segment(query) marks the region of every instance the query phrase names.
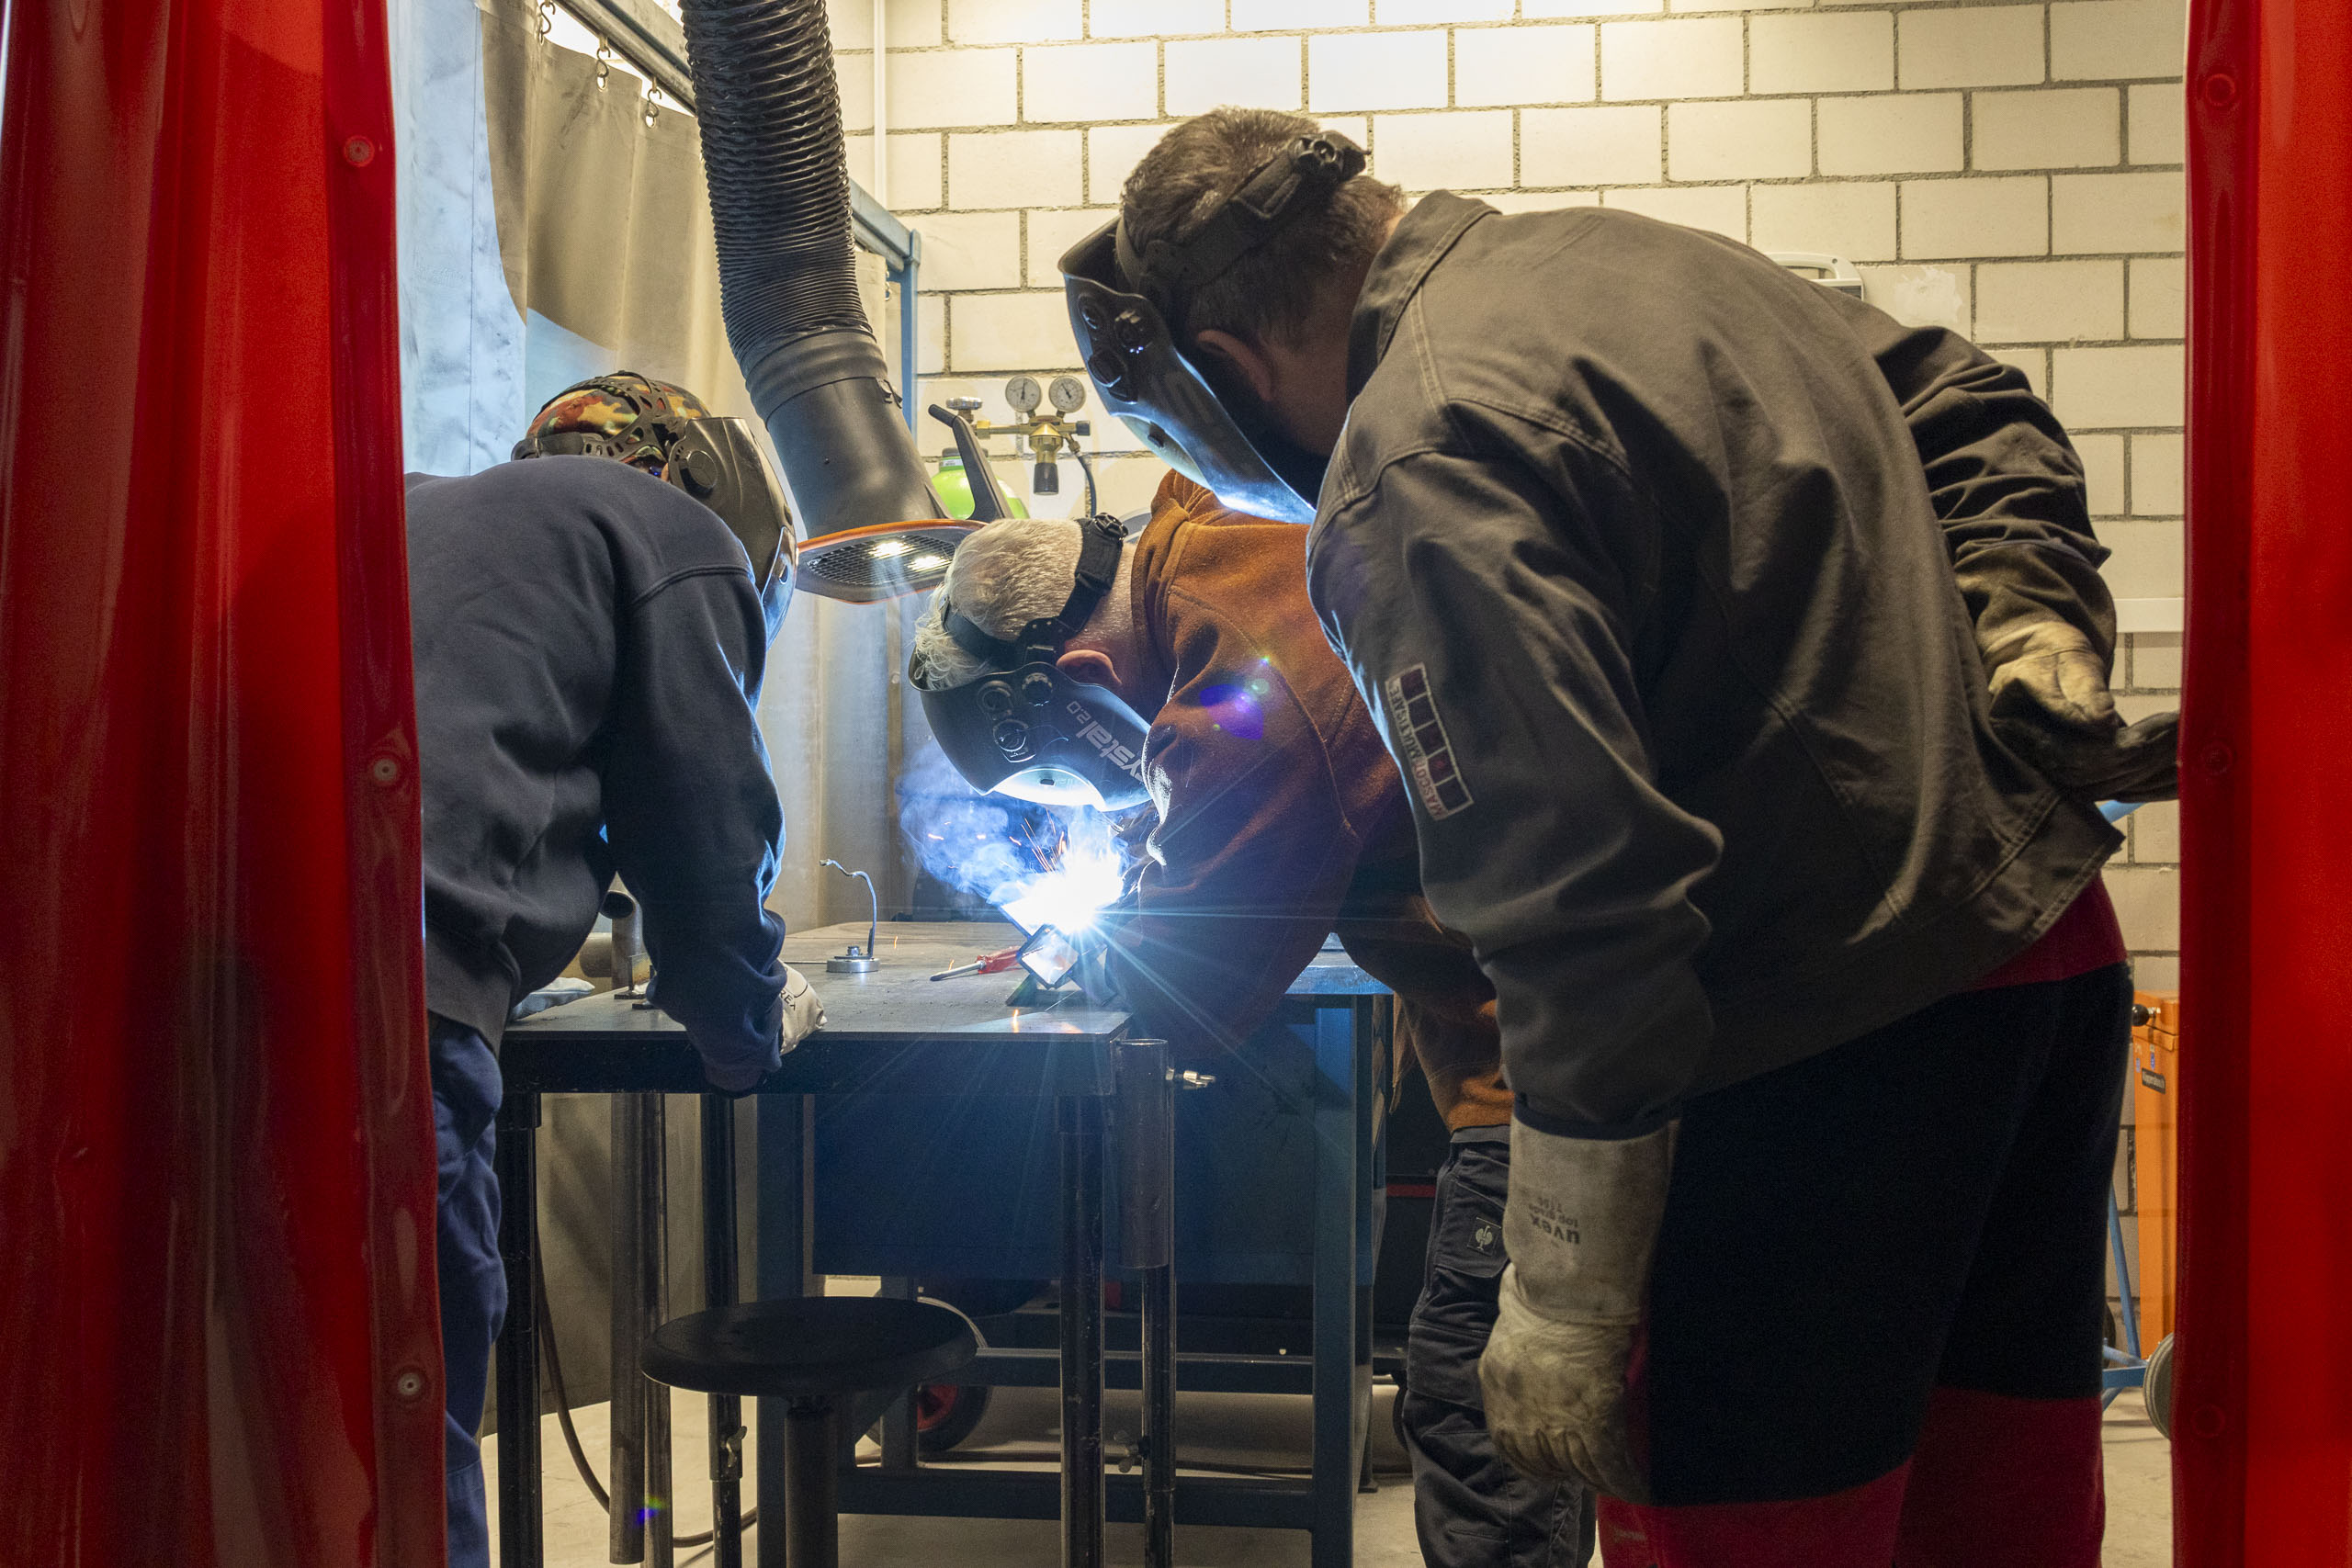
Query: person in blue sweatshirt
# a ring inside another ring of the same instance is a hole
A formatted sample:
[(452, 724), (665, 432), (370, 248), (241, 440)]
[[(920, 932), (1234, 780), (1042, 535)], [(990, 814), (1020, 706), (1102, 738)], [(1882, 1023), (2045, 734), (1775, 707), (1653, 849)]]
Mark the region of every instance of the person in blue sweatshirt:
[(422, 762), (427, 1030), (438, 1142), (439, 1285), (445, 1363), (449, 1563), (488, 1568), (490, 1554), (478, 1440), (492, 1346), (507, 1305), (492, 1157), (502, 1031), (515, 1003), (556, 976), (582, 945), (616, 873), (639, 902), (656, 1003), (684, 1025), (715, 1089), (748, 1092), (822, 1016), (805, 981), (779, 961), (784, 922), (763, 906), (778, 869), (784, 825), (755, 713), (765, 653), (790, 596), (791, 527), (773, 477), (743, 422), (714, 419), (690, 392), (625, 371), (567, 389), (540, 410), (509, 462), (469, 477), (408, 476), (407, 515), (416, 711)]

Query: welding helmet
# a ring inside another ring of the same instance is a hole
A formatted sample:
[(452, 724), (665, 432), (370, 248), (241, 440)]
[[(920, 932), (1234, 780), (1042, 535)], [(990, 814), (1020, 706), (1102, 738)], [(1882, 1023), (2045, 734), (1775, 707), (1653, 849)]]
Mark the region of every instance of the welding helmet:
[(1258, 516), (1295, 523), (1312, 523), (1327, 459), (1291, 442), (1243, 395), (1222, 395), (1184, 346), (1189, 337), (1185, 316), (1193, 294), (1302, 217), (1327, 205), (1339, 187), (1363, 169), (1366, 155), (1345, 136), (1328, 131), (1295, 138), (1259, 168), (1184, 241), (1155, 240), (1138, 254), (1121, 218), (1083, 239), (1061, 258), (1069, 315), (1087, 370), (1107, 407), (1164, 463), (1211, 490), (1226, 506)]
[(511, 454), (516, 459), (563, 454), (610, 457), (653, 474), (696, 500), (718, 516), (745, 549), (772, 639), (789, 602), (795, 547), (791, 514), (779, 483), (748, 420), (713, 415), (694, 393), (626, 370), (591, 378), (566, 389), (546, 402)]
[(1074, 681), (1056, 662), (1114, 583), (1128, 530), (1117, 519), (1099, 514), (1080, 522), (1081, 544), (1072, 592), (1057, 615), (1030, 622), (1012, 639), (994, 637), (946, 602), (941, 605), (942, 625), (955, 643), (987, 666), (980, 677), (950, 687), (934, 687), (920, 659), (910, 671), (934, 737), (950, 761), (974, 788), (1046, 805), (1089, 806), (1110, 814), (1132, 808), (1148, 799), (1142, 763), (1148, 725), (1130, 706), (1104, 687)]

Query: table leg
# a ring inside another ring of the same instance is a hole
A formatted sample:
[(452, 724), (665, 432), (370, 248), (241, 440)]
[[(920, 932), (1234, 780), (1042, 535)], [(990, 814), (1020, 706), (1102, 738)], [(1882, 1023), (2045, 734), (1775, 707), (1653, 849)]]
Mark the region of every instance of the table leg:
[[(808, 1097), (797, 1095), (757, 1096), (758, 1120), (757, 1285), (755, 1300), (797, 1298), (804, 1290), (808, 1213), (804, 1165), (807, 1155)], [(789, 1401), (762, 1397), (755, 1405), (762, 1438), (757, 1453), (756, 1492), (762, 1527), (757, 1533), (757, 1568), (787, 1568), (787, 1494), (786, 1432)]]
[[(705, 1094), (700, 1102), (700, 1151), (705, 1305), (709, 1310), (735, 1304), (739, 1294), (736, 1242), (734, 1100), (723, 1095)], [(712, 1483), (715, 1568), (742, 1568), (741, 1532), (741, 1495), (744, 1435), (739, 1396), (716, 1394), (708, 1396), (709, 1470)]]
[[(668, 1317), (666, 1097), (658, 1093), (646, 1093), (641, 1156), (644, 1168), (640, 1186), (645, 1203), (641, 1218), (643, 1274), (638, 1295), (640, 1314), (638, 1329), (639, 1346)], [(645, 1407), (644, 1523), (646, 1559), (649, 1568), (674, 1568), (674, 1523), (670, 1388), (645, 1376), (633, 1357), (628, 1369), (640, 1383)]]
[(1316, 1012), (1316, 1178), (1313, 1265), (1312, 1477), (1312, 1568), (1347, 1568), (1352, 1562), (1352, 1514), (1357, 1477), (1356, 1418), (1359, 1215), (1358, 1200), (1359, 1079), (1368, 1064), (1360, 1060), (1353, 1007), (1322, 1007)]
[(1175, 1450), (1172, 1430), (1175, 1336), (1174, 1304), (1173, 1133), (1175, 1085), (1165, 1041), (1125, 1041), (1114, 1047), (1120, 1173), (1122, 1263), (1141, 1276), (1141, 1414), (1146, 1568), (1173, 1568), (1173, 1512)]
[[(918, 1468), (919, 1446), (913, 1394), (911, 1391), (895, 1399), (885, 1412), (882, 1422), (880, 1469), (902, 1472)], [(882, 1298), (910, 1301), (917, 1299), (916, 1281), (906, 1276), (883, 1277), (877, 1293)]]
[(645, 1490), (646, 1381), (639, 1369), (644, 1314), (640, 1297), (644, 1274), (644, 1094), (620, 1092), (610, 1099), (610, 1161), (612, 1197), (608, 1212), (610, 1258), (608, 1485), (608, 1562), (630, 1565), (644, 1562), (645, 1527), (641, 1502)]
[(497, 1361), (500, 1558), (503, 1568), (540, 1568), (544, 1557), (538, 1404), (538, 1345), (534, 1290), (537, 1230), (536, 1133), (540, 1122), (540, 1098), (537, 1092), (507, 1089), (497, 1117), (495, 1164), (501, 1191), (500, 1246), (509, 1303), (499, 1337)]
[(1091, 1097), (1062, 1096), (1056, 1102), (1062, 1182), (1062, 1251), (1059, 1356), (1060, 1360), (1063, 1568), (1102, 1568), (1104, 1550), (1104, 1483), (1102, 1467), (1102, 1137), (1100, 1102)]

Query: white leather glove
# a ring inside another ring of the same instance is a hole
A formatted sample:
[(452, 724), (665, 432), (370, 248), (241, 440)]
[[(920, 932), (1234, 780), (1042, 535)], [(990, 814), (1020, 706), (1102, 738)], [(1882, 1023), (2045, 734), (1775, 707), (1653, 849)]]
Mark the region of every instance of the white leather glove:
[[(778, 1056), (792, 1050), (800, 1041), (826, 1025), (825, 1010), (804, 976), (788, 964), (784, 965), (786, 983), (772, 1003), (770, 1023), (777, 1038)], [(705, 1061), (704, 1077), (717, 1089), (738, 1096), (751, 1092), (774, 1069), (773, 1066), (749, 1065), (721, 1068)]]
[(785, 968), (786, 984), (777, 999), (780, 1052), (790, 1052), (800, 1041), (826, 1026), (827, 1020), (824, 1010), (806, 977), (787, 964)]
[(1634, 1504), (1649, 1500), (1646, 1478), (1629, 1438), (1625, 1379), (1634, 1332), (1644, 1311), (1656, 1238), (1663, 1217), (1672, 1158), (1673, 1124), (1635, 1139), (1614, 1141), (1573, 1138), (1542, 1132), (1514, 1120), (1503, 1239), (1510, 1262), (1501, 1277), (1498, 1320), (1479, 1365), (1487, 1424), (1498, 1452), (1521, 1473), (1542, 1480), (1580, 1479), (1603, 1493)]

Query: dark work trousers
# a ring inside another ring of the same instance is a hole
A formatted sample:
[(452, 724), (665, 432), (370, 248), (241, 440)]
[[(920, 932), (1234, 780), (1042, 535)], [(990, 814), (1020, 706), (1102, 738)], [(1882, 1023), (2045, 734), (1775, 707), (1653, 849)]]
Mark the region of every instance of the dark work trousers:
[(1506, 1262), (1501, 1229), (1510, 1156), (1507, 1126), (1457, 1131), (1437, 1179), (1422, 1291), (1410, 1323), (1398, 1423), (1413, 1465), (1417, 1534), (1428, 1568), (1576, 1568), (1591, 1558), (1595, 1524), (1591, 1495), (1578, 1483), (1535, 1483), (1514, 1471), (1496, 1454), (1486, 1424), (1477, 1365), (1496, 1321), (1499, 1277)]
[(435, 1014), (428, 1014), (431, 1082), (435, 1104), (438, 1164), (437, 1266), (446, 1393), (446, 1456), (449, 1568), (490, 1568), (491, 1556), (481, 1451), (477, 1437), (483, 1415), (492, 1348), (508, 1304), (499, 1243), (500, 1194), (494, 1167), (495, 1116), (503, 1096), (496, 1054), (477, 1031)]
[(2098, 1428), (2106, 1213), (2128, 1046), (2131, 975), (2119, 964), (2063, 980), (1961, 993), (1836, 1049), (1689, 1101), (1683, 1112), (1634, 1387), (1637, 1441), (1645, 1438), (1653, 1506), (1602, 1505), (1604, 1550), (1611, 1568), (1872, 1568), (2005, 1563), (2096, 1568), (2103, 1513)]

